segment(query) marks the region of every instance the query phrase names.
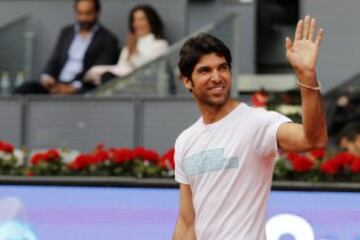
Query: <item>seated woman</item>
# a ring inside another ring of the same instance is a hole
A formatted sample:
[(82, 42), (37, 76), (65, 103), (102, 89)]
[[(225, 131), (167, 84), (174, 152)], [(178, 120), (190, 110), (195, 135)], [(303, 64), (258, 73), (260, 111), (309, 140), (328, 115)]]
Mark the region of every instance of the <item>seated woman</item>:
[(129, 15), (129, 32), (126, 46), (122, 49), (117, 65), (102, 65), (93, 67), (85, 74), (85, 80), (93, 83), (99, 85), (110, 78), (123, 76), (128, 74), (137, 68), (166, 53), (169, 47), (168, 42), (164, 39), (163, 26), (161, 19), (155, 10), (150, 5), (139, 5), (132, 9)]

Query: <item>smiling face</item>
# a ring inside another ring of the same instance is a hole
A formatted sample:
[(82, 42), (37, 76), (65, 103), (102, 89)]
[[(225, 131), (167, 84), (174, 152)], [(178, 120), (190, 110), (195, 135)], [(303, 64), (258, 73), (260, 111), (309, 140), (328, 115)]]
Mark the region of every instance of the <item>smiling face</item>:
[(231, 86), (231, 76), (232, 78), (230, 67), (225, 58), (216, 54), (217, 53), (212, 53), (203, 55), (195, 66), (190, 79), (185, 77), (183, 77), (184, 84), (187, 89), (191, 90), (198, 104), (205, 106), (214, 107), (221, 107), (225, 105), (230, 99)]
[(134, 34), (139, 37), (145, 36), (151, 32), (151, 27), (148, 19), (144, 11), (140, 10), (136, 10), (133, 15), (132, 25), (134, 30)]

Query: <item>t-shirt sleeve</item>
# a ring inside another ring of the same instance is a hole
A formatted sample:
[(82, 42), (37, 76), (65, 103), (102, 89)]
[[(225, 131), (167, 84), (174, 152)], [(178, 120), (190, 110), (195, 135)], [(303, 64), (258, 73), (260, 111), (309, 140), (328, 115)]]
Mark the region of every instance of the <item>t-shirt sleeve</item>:
[(284, 123), (292, 122), (292, 120), (285, 116), (277, 112), (273, 111), (268, 111), (270, 112), (266, 112), (266, 116), (264, 116), (264, 126), (261, 130), (260, 142), (258, 148), (261, 155), (266, 158), (273, 158), (277, 156), (282, 153), (280, 148), (278, 148), (277, 139), (277, 131), (280, 126)]
[(185, 171), (184, 166), (184, 159), (180, 144), (178, 139), (175, 144), (175, 153), (174, 157), (175, 161), (175, 180), (180, 183), (185, 184), (189, 184)]

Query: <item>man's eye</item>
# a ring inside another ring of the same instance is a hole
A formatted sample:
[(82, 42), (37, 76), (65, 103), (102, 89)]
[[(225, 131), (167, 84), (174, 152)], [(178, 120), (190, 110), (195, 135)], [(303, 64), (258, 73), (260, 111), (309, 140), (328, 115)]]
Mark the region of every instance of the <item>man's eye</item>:
[(220, 68), (220, 70), (227, 70), (228, 69), (227, 65), (221, 65)]
[(206, 69), (200, 69), (199, 72), (200, 74), (204, 74), (210, 72)]

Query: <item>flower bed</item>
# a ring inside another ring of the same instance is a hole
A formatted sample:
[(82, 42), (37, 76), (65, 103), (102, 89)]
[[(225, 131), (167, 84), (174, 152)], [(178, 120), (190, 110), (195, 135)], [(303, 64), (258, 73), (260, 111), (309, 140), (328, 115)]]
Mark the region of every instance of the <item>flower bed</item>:
[(274, 180), (306, 181), (317, 182), (331, 182), (335, 181), (340, 182), (360, 182), (360, 157), (344, 152), (339, 153), (327, 158), (325, 150), (317, 150), (311, 152), (302, 154), (294, 153), (288, 153), (283, 156), (277, 161), (274, 172)]
[[(23, 161), (15, 156), (15, 151), (11, 144), (6, 142), (0, 141), (0, 174), (5, 175), (45, 176), (124, 176), (142, 178), (148, 177), (157, 178), (169, 178), (174, 176), (174, 150), (171, 149), (161, 156), (156, 151), (140, 147), (132, 149), (126, 148), (112, 148), (106, 149), (104, 145), (98, 145), (94, 151), (90, 153), (80, 153), (75, 151), (52, 149), (37, 152), (27, 157), (29, 161)], [(21, 164), (20, 162), (27, 163), (29, 164)]]
[[(0, 175), (35, 176), (118, 176), (142, 178), (173, 178), (175, 165), (174, 162), (174, 149), (171, 149), (162, 155), (153, 150), (139, 147), (133, 149), (127, 148), (107, 148), (101, 144), (96, 147), (91, 153), (80, 153), (76, 151), (62, 150), (54, 149), (39, 151), (29, 156), (25, 151), (17, 150), (9, 143), (0, 140)], [(317, 150), (307, 153), (300, 154), (296, 153), (287, 153), (277, 159), (274, 171), (274, 180), (283, 181), (336, 182), (360, 182), (360, 157), (344, 152), (339, 153), (328, 156), (324, 150)]]

